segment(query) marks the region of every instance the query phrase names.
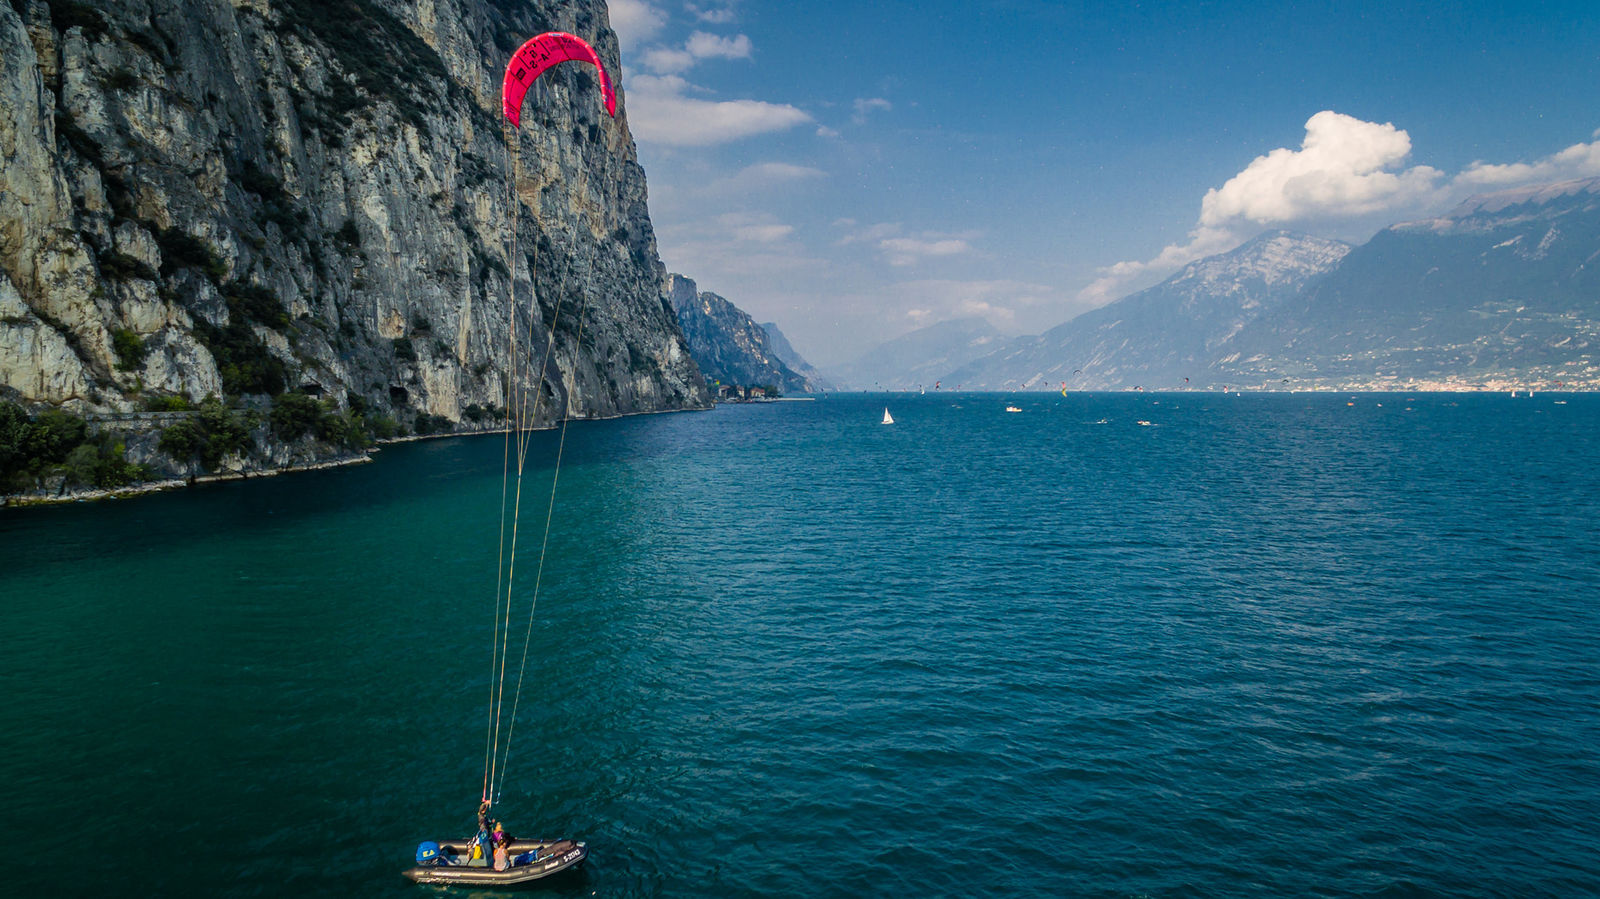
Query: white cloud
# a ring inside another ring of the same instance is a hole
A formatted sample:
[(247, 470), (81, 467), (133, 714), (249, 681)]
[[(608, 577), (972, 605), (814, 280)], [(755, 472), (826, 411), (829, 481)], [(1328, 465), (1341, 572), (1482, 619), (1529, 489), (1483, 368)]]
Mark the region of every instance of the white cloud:
[(970, 242), (978, 236), (977, 232), (950, 234), (927, 232), (909, 235), (903, 233), (903, 226), (896, 222), (875, 224), (861, 227), (852, 219), (838, 219), (833, 224), (848, 231), (834, 242), (836, 246), (862, 244), (874, 247), (891, 266), (908, 266), (927, 259), (963, 255), (976, 252)]
[(929, 257), (942, 257), (965, 254), (972, 251), (972, 247), (966, 240), (958, 238), (931, 238), (896, 237), (881, 239), (878, 244), (889, 264), (897, 266), (910, 265)]
[(874, 305), (898, 312), (917, 326), (954, 318), (981, 316), (1002, 331), (1013, 330), (1021, 313), (1036, 307), (1059, 308), (1064, 301), (1059, 289), (1051, 286), (1005, 279), (986, 280), (920, 279), (889, 284)]
[(859, 228), (856, 220), (849, 218), (839, 218), (832, 223), (837, 227), (849, 230), (836, 241), (836, 246), (844, 246), (859, 243), (869, 243), (876, 244), (887, 238), (898, 236), (903, 229), (901, 223), (879, 223)]
[(747, 59), (751, 57), (752, 45), (747, 35), (740, 34), (730, 38), (699, 31), (695, 31), (690, 37), (684, 49), (697, 59), (719, 58), (726, 59)]
[(735, 240), (764, 243), (772, 243), (789, 236), (795, 231), (792, 226), (777, 224), (748, 224), (731, 230), (731, 234)]
[(1426, 165), (1391, 172), (1411, 154), (1410, 135), (1392, 125), (1367, 122), (1331, 111), (1321, 111), (1306, 122), (1306, 135), (1299, 150), (1280, 148), (1257, 158), (1220, 188), (1209, 190), (1202, 201), (1200, 226), (1218, 228), (1242, 223), (1277, 224), (1302, 220), (1361, 216), (1387, 209), (1408, 206), (1433, 193), (1442, 173)]
[(750, 165), (714, 185), (715, 189), (744, 193), (771, 188), (780, 185), (826, 177), (826, 172), (812, 167), (776, 162), (770, 162)]
[(889, 111), (893, 108), (891, 102), (883, 98), (857, 98), (853, 104), (854, 113), (852, 121), (858, 124), (863, 124), (871, 113), (875, 111)]
[(650, 71), (660, 74), (677, 74), (692, 68), (696, 61), (695, 57), (685, 49), (666, 47), (653, 47), (642, 54), (641, 61), (644, 67)]
[(1100, 277), (1078, 293), (1078, 299), (1092, 306), (1099, 306), (1119, 298), (1129, 285), (1154, 275), (1164, 275), (1196, 260), (1232, 249), (1245, 239), (1245, 235), (1232, 229), (1198, 227), (1191, 231), (1187, 242), (1166, 247), (1151, 260), (1118, 262), (1101, 270)]
[(737, 1), (703, 6), (695, 3), (685, 3), (685, 9), (701, 21), (714, 24), (727, 24), (733, 22), (737, 18)]
[(667, 17), (664, 12), (644, 0), (609, 0), (609, 20), (612, 28), (616, 33), (622, 48), (626, 50), (636, 46), (657, 34), (666, 23)]
[[(1600, 176), (1600, 140), (1594, 142), (1575, 144), (1557, 153), (1531, 163), (1493, 164), (1474, 162), (1452, 181), (1453, 186), (1470, 189), (1487, 188), (1495, 189), (1537, 182), (1546, 182)], [(1593, 136), (1600, 138), (1600, 129)]]
[(1412, 151), (1408, 133), (1392, 125), (1367, 122), (1331, 111), (1321, 111), (1306, 122), (1306, 136), (1299, 149), (1280, 148), (1258, 157), (1221, 187), (1209, 190), (1202, 200), (1200, 218), (1185, 242), (1171, 245), (1149, 260), (1120, 262), (1102, 269), (1098, 278), (1079, 293), (1078, 299), (1098, 306), (1118, 298), (1132, 284), (1171, 272), (1190, 262), (1228, 250), (1260, 230), (1261, 226), (1347, 222), (1387, 215), (1391, 221), (1458, 201), (1470, 193), (1557, 181), (1600, 176), (1600, 128), (1593, 133), (1594, 142), (1576, 144), (1533, 162), (1498, 164), (1476, 161), (1454, 177), (1428, 166), (1401, 167)]
[(1098, 305), (1117, 299), (1132, 283), (1167, 273), (1198, 259), (1228, 250), (1264, 226), (1314, 222), (1349, 221), (1378, 214), (1413, 211), (1442, 197), (1444, 173), (1428, 166), (1401, 167), (1412, 151), (1409, 134), (1389, 123), (1378, 124), (1326, 110), (1313, 115), (1305, 124), (1305, 137), (1299, 149), (1279, 148), (1257, 158), (1220, 187), (1208, 190), (1202, 200), (1199, 219), (1186, 241), (1168, 246), (1150, 260), (1120, 262), (1101, 270), (1100, 277), (1079, 293), (1078, 300)]
[(681, 47), (656, 46), (645, 51), (642, 56), (643, 67), (657, 74), (675, 74), (685, 72), (701, 61), (707, 59), (751, 59), (753, 47), (748, 36), (741, 34), (731, 37), (725, 37), (696, 30)]
[(685, 96), (691, 86), (683, 78), (673, 75), (635, 75), (628, 82), (629, 123), (632, 133), (641, 142), (680, 146), (707, 146), (725, 143), (761, 134), (785, 130), (813, 120), (809, 114), (791, 105), (752, 100), (715, 101)]
[(711, 227), (707, 229), (705, 236), (714, 239), (721, 238), (736, 241), (771, 244), (782, 240), (794, 234), (794, 227), (780, 222), (772, 214), (759, 212), (731, 212), (716, 216)]

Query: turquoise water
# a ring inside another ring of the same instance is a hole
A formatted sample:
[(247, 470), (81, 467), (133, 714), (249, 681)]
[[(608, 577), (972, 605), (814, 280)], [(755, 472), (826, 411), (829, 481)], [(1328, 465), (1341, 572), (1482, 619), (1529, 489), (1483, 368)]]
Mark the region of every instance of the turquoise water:
[[(515, 834), (586, 838), (591, 863), (532, 894), (624, 896), (1582, 895), (1600, 890), (1600, 396), (847, 396), (572, 426), (502, 813)], [(0, 775), (5, 846), (51, 847), (51, 863), (8, 868), (5, 889), (19, 895), (415, 896), (435, 892), (402, 880), (418, 840), (467, 832), (481, 784), (503, 440), (480, 436), (389, 446), (373, 465), (206, 487), (128, 501), (0, 512)], [(533, 449), (523, 558), (534, 558), (555, 436), (541, 433)]]

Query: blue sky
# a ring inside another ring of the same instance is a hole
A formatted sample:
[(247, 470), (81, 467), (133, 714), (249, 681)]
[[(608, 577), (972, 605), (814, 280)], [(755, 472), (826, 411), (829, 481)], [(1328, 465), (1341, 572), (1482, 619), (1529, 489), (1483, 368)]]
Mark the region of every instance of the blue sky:
[(609, 0), (611, 21), (622, 42), (625, 107), (649, 182), (651, 212), (665, 264), (783, 330), (812, 362), (847, 362), (881, 341), (945, 319), (979, 314), (1009, 333), (1037, 333), (1268, 229), (1283, 228), (1360, 242), (1386, 224), (1440, 213), (1467, 195), (1526, 183), (1600, 175), (1600, 3), (1080, 3), (1033, 0), (796, 3), (759, 0)]

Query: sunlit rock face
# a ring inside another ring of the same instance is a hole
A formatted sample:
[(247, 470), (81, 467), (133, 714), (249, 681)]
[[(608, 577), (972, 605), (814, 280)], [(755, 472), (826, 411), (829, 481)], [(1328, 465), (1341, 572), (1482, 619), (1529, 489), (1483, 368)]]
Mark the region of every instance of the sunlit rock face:
[(710, 398), (662, 292), (663, 276), (625, 107), (607, 117), (591, 70), (569, 63), (547, 73), (527, 99), (520, 133), (504, 130), (498, 90), (505, 62), (525, 38), (553, 28), (583, 35), (615, 73), (619, 50), (602, 1), (383, 0), (12, 0), (0, 5), (0, 389), (12, 400), (101, 412), (129, 410), (150, 396), (258, 395), (301, 388), (343, 404), (356, 400), (404, 421), (420, 412), (459, 423), (468, 407), (503, 408), (508, 379), (543, 385), (540, 420), (569, 412), (598, 416), (707, 406)]

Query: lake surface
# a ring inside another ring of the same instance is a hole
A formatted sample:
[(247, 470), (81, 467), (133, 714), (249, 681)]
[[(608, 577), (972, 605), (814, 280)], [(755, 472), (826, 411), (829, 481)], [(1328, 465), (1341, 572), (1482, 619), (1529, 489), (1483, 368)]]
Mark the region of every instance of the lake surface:
[[(590, 863), (532, 896), (1570, 896), (1600, 892), (1600, 397), (1549, 395), (928, 395), (859, 396), (572, 425), (569, 433), (501, 812), (513, 833), (587, 839)], [(469, 833), (483, 775), (503, 439), (490, 435), (388, 446), (372, 465), (213, 486), (112, 503), (0, 511), (0, 835), (13, 851), (50, 850), (42, 864), (13, 863), (4, 877), (10, 895), (433, 896), (401, 878), (419, 840)], [(535, 436), (524, 502), (518, 597), (531, 596), (556, 436)]]

